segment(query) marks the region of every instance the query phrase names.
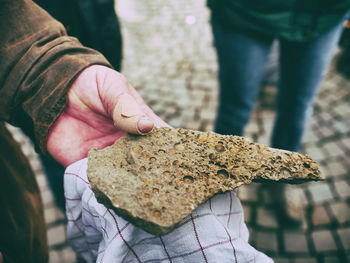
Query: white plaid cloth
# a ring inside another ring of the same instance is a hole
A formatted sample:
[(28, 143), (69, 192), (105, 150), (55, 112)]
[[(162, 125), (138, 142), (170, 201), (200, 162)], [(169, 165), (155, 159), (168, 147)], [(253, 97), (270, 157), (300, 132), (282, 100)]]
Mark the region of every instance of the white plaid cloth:
[(111, 262), (115, 263), (140, 262), (144, 263), (169, 262), (176, 263), (181, 262), (198, 263), (196, 262), (223, 263), (273, 262), (271, 259), (248, 244), (248, 231), (244, 221), (243, 209), (235, 192), (218, 195), (195, 209), (191, 215), (182, 220), (176, 229), (166, 235), (159, 237), (152, 235), (133, 225), (117, 215), (111, 210), (97, 202), (89, 184), (86, 173), (87, 167), (87, 159), (83, 159), (66, 168), (64, 182), (68, 223), (67, 236), (71, 245), (79, 256), (89, 262)]

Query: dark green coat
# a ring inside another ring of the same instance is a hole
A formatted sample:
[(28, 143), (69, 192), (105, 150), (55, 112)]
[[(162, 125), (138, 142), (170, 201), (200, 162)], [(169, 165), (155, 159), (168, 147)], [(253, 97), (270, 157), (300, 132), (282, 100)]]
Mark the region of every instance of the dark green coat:
[(208, 0), (208, 6), (212, 12), (213, 18), (237, 30), (241, 30), (245, 32), (255, 32), (295, 41), (303, 41), (319, 35), (331, 28), (341, 21), (350, 9), (350, 0)]

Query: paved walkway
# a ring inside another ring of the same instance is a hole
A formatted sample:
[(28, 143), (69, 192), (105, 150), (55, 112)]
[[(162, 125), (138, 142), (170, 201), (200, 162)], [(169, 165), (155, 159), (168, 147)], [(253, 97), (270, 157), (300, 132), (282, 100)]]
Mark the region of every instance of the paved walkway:
[[(271, 207), (271, 202), (267, 190), (257, 184), (241, 187), (238, 192), (244, 206), (246, 221), (251, 232), (250, 242), (258, 249), (273, 257), (278, 263), (318, 262), (323, 263), (350, 262), (350, 82), (330, 71), (315, 103), (313, 116), (304, 138), (303, 151), (310, 154), (320, 165), (326, 177), (324, 182), (310, 183), (294, 186), (288, 186), (288, 192), (291, 197), (298, 196), (305, 207), (304, 223), (302, 228), (296, 231), (290, 231), (279, 226)], [(192, 1), (180, 0), (162, 1), (118, 0), (118, 8), (123, 28), (124, 44), (124, 57), (123, 72), (157, 114), (174, 127), (183, 127), (207, 131), (212, 130), (217, 103), (217, 68), (216, 57), (212, 44), (212, 37), (208, 21), (209, 13), (203, 0)], [(16, 138), (22, 143), (25, 153), (29, 156), (41, 188), (45, 206), (45, 214), (47, 222), (51, 257), (50, 262), (75, 262), (74, 254), (65, 242), (65, 226), (64, 217), (55, 206), (39, 162), (29, 141), (16, 129), (12, 128)], [(246, 131), (246, 136), (258, 142), (268, 144), (274, 117), (273, 104), (275, 89), (273, 85), (266, 85), (262, 90), (259, 102)]]

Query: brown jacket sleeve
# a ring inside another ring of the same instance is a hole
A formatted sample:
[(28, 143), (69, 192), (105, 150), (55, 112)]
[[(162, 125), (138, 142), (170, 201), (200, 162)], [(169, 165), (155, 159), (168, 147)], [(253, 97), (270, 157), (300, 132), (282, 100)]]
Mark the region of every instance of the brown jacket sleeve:
[(81, 71), (90, 65), (95, 64), (109, 65), (106, 59), (96, 51), (82, 46), (77, 39), (67, 36), (64, 27), (31, 1), (27, 0), (0, 0), (0, 119), (17, 126), (31, 130), (41, 151), (45, 152), (48, 134), (54, 122), (62, 112), (66, 103), (66, 96), (67, 90), (74, 79)]

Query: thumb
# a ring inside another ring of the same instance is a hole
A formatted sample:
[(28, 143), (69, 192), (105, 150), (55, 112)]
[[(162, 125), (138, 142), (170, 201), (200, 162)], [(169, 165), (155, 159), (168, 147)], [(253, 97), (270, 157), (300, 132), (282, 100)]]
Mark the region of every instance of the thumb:
[(140, 105), (138, 104), (133, 96), (127, 93), (122, 93), (118, 98), (118, 100), (114, 109), (113, 116), (114, 125), (118, 128), (122, 130), (130, 133), (139, 134), (145, 134), (149, 132), (154, 128), (154, 124), (146, 115), (141, 109)]

